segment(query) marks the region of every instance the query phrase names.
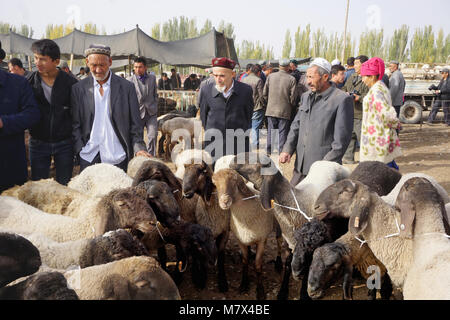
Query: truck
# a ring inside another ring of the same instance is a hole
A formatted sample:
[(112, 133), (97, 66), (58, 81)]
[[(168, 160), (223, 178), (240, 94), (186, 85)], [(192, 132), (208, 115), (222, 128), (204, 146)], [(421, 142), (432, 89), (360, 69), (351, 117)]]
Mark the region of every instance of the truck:
[(428, 90), (431, 85), (438, 85), (441, 79), (440, 70), (445, 67), (449, 67), (444, 64), (436, 64), (432, 65), (423, 63), (400, 63), (400, 69), (405, 79), (404, 103), (400, 110), (399, 118), (402, 123), (414, 124), (422, 121), (422, 112), (426, 110), (431, 110), (434, 102), (437, 97), (432, 90)]

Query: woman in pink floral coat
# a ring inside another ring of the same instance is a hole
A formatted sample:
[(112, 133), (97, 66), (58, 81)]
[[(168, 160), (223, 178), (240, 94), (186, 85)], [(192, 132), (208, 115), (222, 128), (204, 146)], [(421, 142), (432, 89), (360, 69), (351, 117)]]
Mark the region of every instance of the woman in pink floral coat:
[(386, 163), (389, 166), (398, 169), (398, 167), (394, 160), (397, 157), (402, 155), (399, 139), (396, 130), (401, 127), (400, 123), (396, 115), (396, 112), (392, 105), (391, 98), (389, 90), (381, 80), (383, 78), (385, 67), (383, 60), (377, 57), (375, 57), (362, 64), (360, 73), (363, 81), (370, 89), (363, 101), (363, 113), (360, 152), (360, 162), (365, 161), (378, 161)]

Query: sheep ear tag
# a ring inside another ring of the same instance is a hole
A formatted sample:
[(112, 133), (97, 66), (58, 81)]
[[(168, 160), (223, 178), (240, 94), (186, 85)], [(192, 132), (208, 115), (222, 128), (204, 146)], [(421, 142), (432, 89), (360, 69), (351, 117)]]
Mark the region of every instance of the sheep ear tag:
[(274, 199), (271, 199), (270, 202), (270, 207), (273, 208), (274, 208), (275, 203)]
[(355, 217), (354, 222), (354, 226), (355, 228), (359, 228), (359, 217)]

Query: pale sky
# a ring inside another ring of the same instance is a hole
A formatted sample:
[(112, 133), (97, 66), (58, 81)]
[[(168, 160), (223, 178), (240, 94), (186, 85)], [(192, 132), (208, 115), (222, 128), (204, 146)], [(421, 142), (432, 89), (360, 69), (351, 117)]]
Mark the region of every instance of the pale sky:
[[(148, 1), (104, 0), (60, 0), (56, 1), (44, 0), (16, 0), (8, 5), (5, 0), (0, 0), (0, 21), (10, 23), (19, 27), (22, 23), (31, 25), (34, 30), (33, 38), (41, 38), (45, 33), (45, 25), (50, 24), (65, 24), (72, 20), (76, 20), (76, 25), (92, 22), (101, 28), (105, 27), (107, 33), (127, 31), (134, 28), (137, 23), (146, 34), (151, 34), (151, 27), (156, 23), (162, 23), (174, 17), (184, 16), (196, 19), (198, 29), (202, 27), (206, 19), (210, 19), (216, 28), (221, 20), (234, 24), (236, 38), (235, 47), (243, 40), (259, 41), (274, 48), (275, 59), (280, 57), (286, 29), (290, 29), (292, 36), (298, 26), (303, 27), (310, 23), (313, 30), (323, 27), (327, 35), (332, 32), (341, 33), (344, 29), (346, 0), (318, 0), (314, 1), (288, 0), (238, 0), (215, 1), (209, 0), (152, 0)], [(442, 27), (446, 35), (450, 32), (450, 0), (350, 0), (348, 31), (358, 39), (361, 32), (374, 28), (384, 28), (385, 35), (392, 36), (393, 30), (406, 23), (410, 28), (410, 39), (415, 28), (431, 24), (435, 33)]]

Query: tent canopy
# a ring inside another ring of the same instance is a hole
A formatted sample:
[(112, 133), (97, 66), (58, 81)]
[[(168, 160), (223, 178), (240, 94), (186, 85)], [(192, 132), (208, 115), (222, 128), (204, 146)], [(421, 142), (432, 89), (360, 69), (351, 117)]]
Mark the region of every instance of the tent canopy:
[[(150, 64), (155, 63), (178, 66), (193, 66), (205, 68), (211, 66), (212, 59), (215, 57), (227, 57), (237, 61), (237, 57), (233, 39), (226, 38), (224, 34), (216, 31), (214, 28), (209, 32), (199, 37), (175, 41), (164, 42), (153, 39), (136, 26), (136, 28), (126, 32), (114, 35), (95, 35), (83, 32), (76, 29), (72, 32), (64, 37), (53, 39), (58, 45), (63, 56), (66, 57), (73, 54), (75, 59), (79, 59), (84, 58), (84, 51), (92, 44), (103, 44), (111, 47), (111, 55), (113, 59), (126, 59), (130, 57), (145, 56)], [(36, 39), (28, 38), (13, 32), (7, 34), (0, 34), (0, 40), (4, 49), (7, 53), (18, 53), (28, 55), (34, 55), (31, 51), (31, 45)]]

